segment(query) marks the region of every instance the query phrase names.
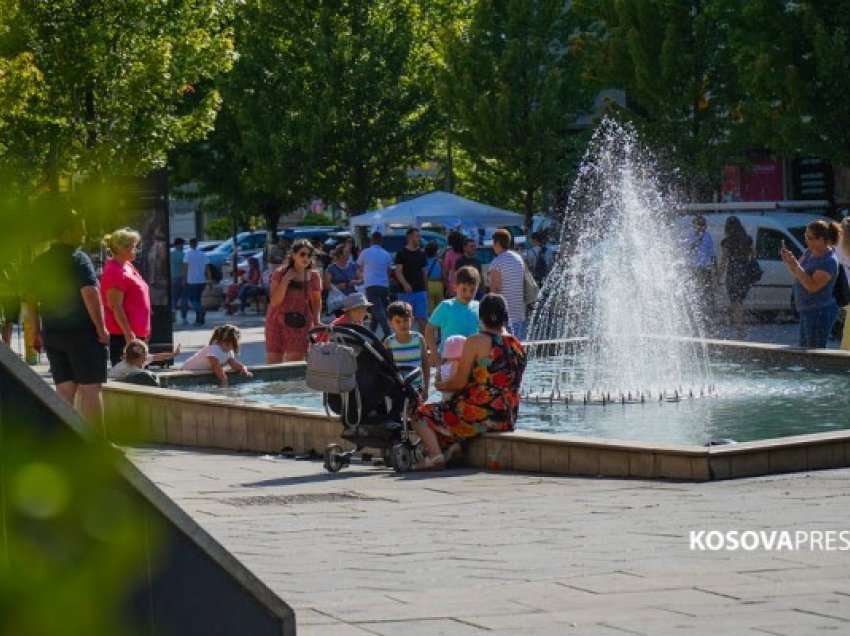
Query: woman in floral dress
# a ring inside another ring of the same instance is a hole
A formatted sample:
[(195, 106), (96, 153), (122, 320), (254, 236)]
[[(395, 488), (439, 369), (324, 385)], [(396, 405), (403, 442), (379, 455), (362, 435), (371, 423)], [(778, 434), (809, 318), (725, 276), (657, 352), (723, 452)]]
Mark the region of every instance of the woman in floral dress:
[(459, 442), (479, 435), (485, 432), (513, 430), (519, 408), (519, 390), (526, 364), (526, 355), (519, 341), (507, 332), (509, 318), (504, 298), (496, 294), (487, 294), (479, 304), (480, 333), (467, 339), (457, 370), (453, 377), (435, 385), (438, 390), (456, 392), (444, 402), (423, 405), (418, 409), (416, 428), (422, 441), (426, 456), (416, 469), (437, 469), (445, 467), (447, 460), (460, 449)]

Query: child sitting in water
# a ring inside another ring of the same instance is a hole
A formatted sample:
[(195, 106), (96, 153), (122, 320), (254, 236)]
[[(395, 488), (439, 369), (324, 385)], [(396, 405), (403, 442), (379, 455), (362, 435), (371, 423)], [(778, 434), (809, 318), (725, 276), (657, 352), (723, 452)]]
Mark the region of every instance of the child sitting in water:
[[(446, 339), (443, 348), (441, 363), (438, 369), (437, 382), (446, 382), (456, 373), (466, 340), (466, 336), (454, 335)], [(447, 401), (454, 393), (446, 390), (442, 392), (443, 401)]]
[(252, 377), (252, 374), (247, 367), (235, 357), (239, 350), (240, 330), (234, 325), (226, 324), (215, 329), (208, 344), (198, 351), (183, 364), (182, 369), (190, 371), (213, 371), (222, 386), (226, 386), (228, 382), (224, 367), (228, 365), (236, 371), (247, 377)]
[(159, 386), (159, 381), (156, 375), (145, 369), (147, 365), (156, 362), (160, 362), (172, 359), (180, 353), (180, 344), (173, 351), (154, 354), (150, 354), (146, 343), (141, 340), (133, 340), (125, 345), (122, 360), (109, 370), (108, 377), (113, 380), (153, 386)]

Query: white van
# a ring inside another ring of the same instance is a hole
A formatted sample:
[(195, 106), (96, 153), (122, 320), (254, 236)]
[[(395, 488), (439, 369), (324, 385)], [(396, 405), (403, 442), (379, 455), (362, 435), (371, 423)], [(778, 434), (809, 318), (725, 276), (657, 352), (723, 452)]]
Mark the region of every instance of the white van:
[[(746, 211), (704, 213), (708, 230), (713, 240), (719, 264), (721, 256), (720, 244), (724, 236), (724, 226), (729, 216), (737, 216), (749, 236), (753, 239), (757, 258), (763, 272), (762, 278), (750, 289), (744, 304), (747, 310), (762, 312), (775, 312), (794, 311), (792, 294), (793, 278), (780, 258), (779, 253), (783, 242), (798, 259), (805, 249), (804, 236), (806, 224), (819, 219), (831, 220), (818, 214), (778, 211)], [(725, 291), (725, 284), (722, 280), (716, 297), (719, 308), (728, 305), (728, 297)], [(694, 214), (690, 214), (682, 220), (690, 224)]]

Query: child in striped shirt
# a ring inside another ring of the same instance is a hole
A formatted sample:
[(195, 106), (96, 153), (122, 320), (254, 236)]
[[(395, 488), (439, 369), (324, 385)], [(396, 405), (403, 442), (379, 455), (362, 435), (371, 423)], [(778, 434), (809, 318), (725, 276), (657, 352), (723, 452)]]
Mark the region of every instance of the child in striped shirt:
[(385, 339), (384, 343), (393, 355), (394, 360), (398, 366), (413, 367), (418, 367), (422, 368), (421, 383), (417, 383), (419, 387), (423, 401), (427, 399), (430, 376), (424, 337), (420, 333), (411, 330), (413, 318), (413, 309), (409, 303), (398, 301), (390, 304), (387, 309), (387, 318), (393, 333)]

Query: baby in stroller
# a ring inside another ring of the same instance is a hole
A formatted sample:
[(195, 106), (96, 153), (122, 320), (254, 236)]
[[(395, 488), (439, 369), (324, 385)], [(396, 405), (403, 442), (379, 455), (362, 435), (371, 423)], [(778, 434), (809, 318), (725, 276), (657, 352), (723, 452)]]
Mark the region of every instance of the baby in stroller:
[(420, 368), (407, 369), (396, 366), (392, 355), (377, 336), (367, 328), (355, 324), (316, 327), (310, 331), (311, 346), (307, 358), (307, 386), (322, 392), (326, 411), (340, 417), (343, 428), (341, 437), (355, 445), (355, 450), (345, 451), (337, 444), (330, 444), (325, 452), (325, 468), (333, 473), (350, 464), (352, 457), (366, 447), (382, 450), (385, 463), (401, 473), (410, 470), (422, 459), (419, 443), (411, 437), (410, 418), (420, 404), (421, 399), (417, 387), (422, 372)]

